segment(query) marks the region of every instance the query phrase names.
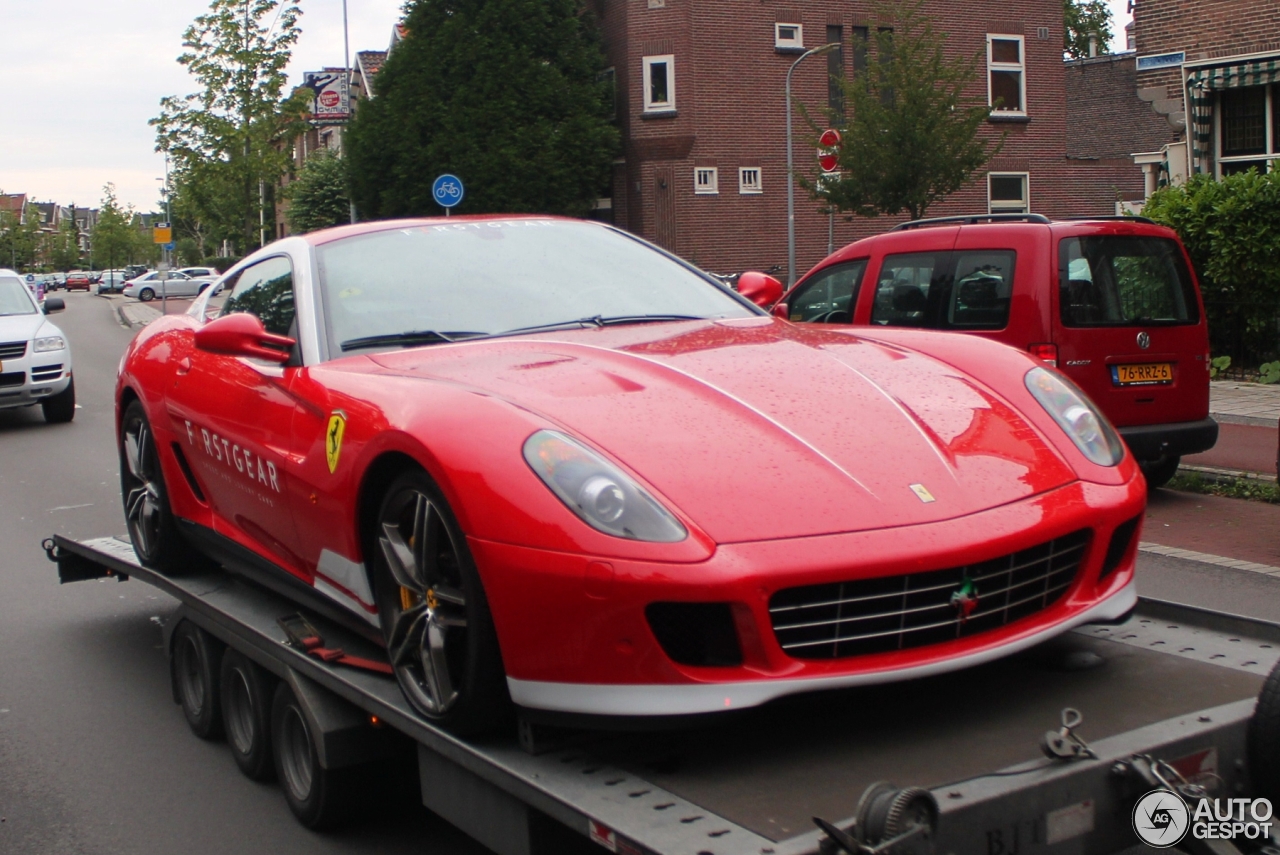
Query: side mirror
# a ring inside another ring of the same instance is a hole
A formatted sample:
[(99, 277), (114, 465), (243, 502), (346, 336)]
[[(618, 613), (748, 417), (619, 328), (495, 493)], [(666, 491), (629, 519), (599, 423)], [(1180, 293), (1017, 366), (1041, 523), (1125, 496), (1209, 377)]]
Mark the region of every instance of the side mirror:
[(212, 353), (261, 359), (282, 364), (290, 359), (290, 350), (296, 342), (291, 338), (267, 332), (258, 316), (241, 312), (223, 316), (207, 323), (195, 333), (194, 342), (197, 349)]
[(786, 320), (789, 320), (789, 305), (783, 301), (775, 304), (771, 310), (771, 314), (776, 317)]
[(65, 304), (62, 298), (47, 297), (44, 301), (43, 306), (43, 311), (46, 315), (54, 312), (63, 311), (65, 308)]
[(741, 274), (738, 280), (738, 290), (740, 294), (762, 308), (768, 308), (778, 301), (784, 293), (783, 285), (778, 279), (756, 271), (748, 271)]

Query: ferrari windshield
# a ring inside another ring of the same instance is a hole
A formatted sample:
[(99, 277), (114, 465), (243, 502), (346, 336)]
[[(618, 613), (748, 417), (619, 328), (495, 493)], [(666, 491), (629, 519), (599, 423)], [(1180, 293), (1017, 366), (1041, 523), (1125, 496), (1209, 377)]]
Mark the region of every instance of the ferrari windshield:
[(751, 316), (755, 310), (686, 266), (613, 229), (585, 222), (533, 218), (485, 220), (390, 229), (334, 241), (318, 246), (319, 280), (333, 355), (362, 348), (410, 346), (481, 336), (583, 326), (697, 318), (734, 318)]
[(37, 308), (29, 296), (28, 291), (24, 283), (16, 277), (5, 276), (0, 278), (0, 316), (33, 314), (37, 313)]

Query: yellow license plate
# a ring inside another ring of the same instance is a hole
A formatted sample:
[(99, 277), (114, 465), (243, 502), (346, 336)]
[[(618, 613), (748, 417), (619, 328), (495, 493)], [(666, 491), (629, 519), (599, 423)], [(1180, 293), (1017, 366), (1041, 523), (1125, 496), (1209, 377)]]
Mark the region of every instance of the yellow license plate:
[(1113, 379), (1116, 384), (1121, 385), (1166, 384), (1173, 382), (1172, 365), (1168, 363), (1155, 363), (1153, 364), (1139, 364), (1117, 365), (1113, 366)]

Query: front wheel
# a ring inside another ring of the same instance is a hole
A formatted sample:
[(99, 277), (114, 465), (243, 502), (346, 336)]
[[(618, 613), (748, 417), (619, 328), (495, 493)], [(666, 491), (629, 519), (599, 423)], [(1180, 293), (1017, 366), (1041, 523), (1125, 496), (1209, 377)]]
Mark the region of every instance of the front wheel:
[(372, 557), (377, 604), (391, 663), (405, 696), (420, 714), (454, 733), (473, 734), (493, 728), (510, 710), (500, 652), (485, 593), (462, 533), (436, 485), (419, 469), (398, 477), (385, 496), (379, 512)]
[(1154, 461), (1140, 462), (1140, 467), (1146, 479), (1149, 491), (1163, 487), (1173, 478), (1177, 471), (1180, 463), (1180, 456), (1166, 456)]
[(71, 378), (66, 389), (41, 401), (42, 412), (47, 422), (52, 423), (66, 423), (73, 420), (75, 413), (75, 393), (74, 380)]
[(138, 295), (138, 299), (143, 302), (148, 302), (155, 298), (155, 293), (153, 289), (149, 288), (143, 288)]

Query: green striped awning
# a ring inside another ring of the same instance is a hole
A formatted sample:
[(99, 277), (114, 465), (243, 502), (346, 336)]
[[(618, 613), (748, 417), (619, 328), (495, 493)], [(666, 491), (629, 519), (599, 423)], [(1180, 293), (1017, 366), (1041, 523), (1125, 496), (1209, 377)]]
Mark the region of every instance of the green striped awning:
[(1275, 82), (1280, 82), (1280, 56), (1259, 60), (1197, 69), (1191, 72), (1186, 81), (1188, 102), (1192, 126), (1191, 135), (1193, 168), (1197, 172), (1209, 171), (1208, 155), (1212, 138), (1214, 93), (1229, 89), (1266, 85)]

